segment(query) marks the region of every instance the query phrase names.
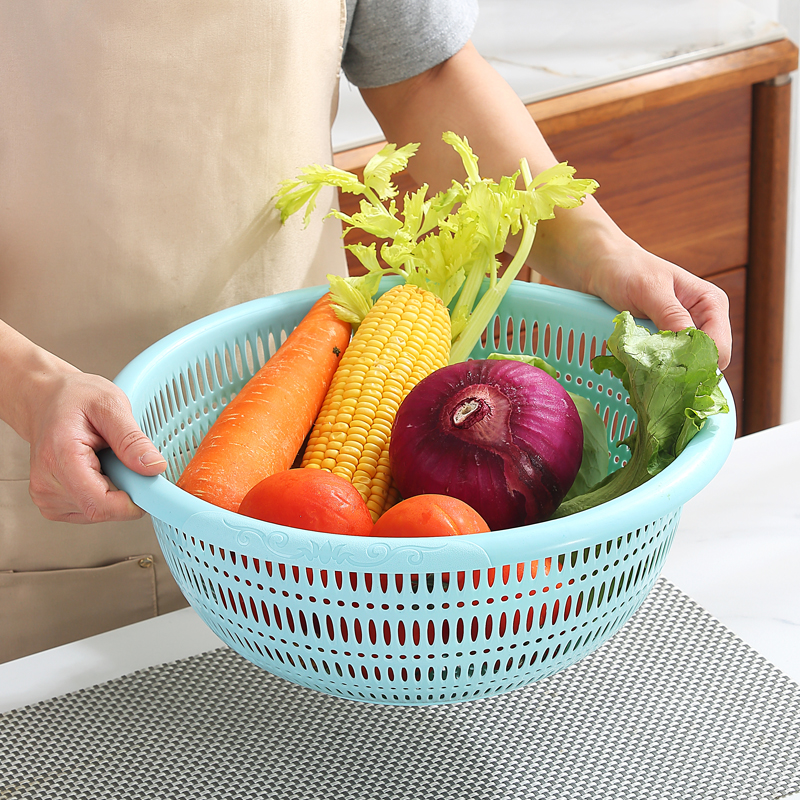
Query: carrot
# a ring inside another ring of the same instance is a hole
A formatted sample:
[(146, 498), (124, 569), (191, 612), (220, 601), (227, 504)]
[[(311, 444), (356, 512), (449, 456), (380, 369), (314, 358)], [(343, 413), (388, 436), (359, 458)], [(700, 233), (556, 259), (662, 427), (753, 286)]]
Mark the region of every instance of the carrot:
[(339, 319), (332, 309), (329, 292), (317, 301), (284, 343), (224, 409), (201, 442), (195, 454), (180, 476), (177, 485), (188, 492), (217, 506), (236, 511), (247, 492), (265, 477), (290, 468), (319, 411), (341, 356), (349, 341), (352, 325)]

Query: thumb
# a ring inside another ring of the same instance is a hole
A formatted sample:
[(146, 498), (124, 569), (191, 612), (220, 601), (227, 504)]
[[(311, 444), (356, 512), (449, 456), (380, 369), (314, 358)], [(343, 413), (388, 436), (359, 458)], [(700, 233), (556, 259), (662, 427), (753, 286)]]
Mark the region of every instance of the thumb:
[(158, 475), (166, 469), (167, 462), (150, 440), (136, 423), (129, 408), (116, 407), (104, 421), (103, 429), (98, 431), (111, 449), (124, 465), (135, 472), (148, 476)]

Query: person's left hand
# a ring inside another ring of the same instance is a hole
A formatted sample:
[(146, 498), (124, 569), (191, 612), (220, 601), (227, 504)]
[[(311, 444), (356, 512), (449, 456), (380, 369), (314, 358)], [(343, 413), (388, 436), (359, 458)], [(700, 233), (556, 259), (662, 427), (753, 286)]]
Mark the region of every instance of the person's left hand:
[(732, 350), (732, 334), (730, 322), (728, 297), (719, 287), (645, 250), (629, 239), (615, 250), (601, 257), (593, 269), (587, 290), (600, 297), (617, 310), (627, 310), (635, 316), (649, 319), (661, 330), (677, 331), (692, 326), (704, 331), (715, 341), (719, 352), (719, 367), (724, 370), (729, 364)]
[(724, 370), (731, 361), (732, 339), (728, 297), (722, 289), (679, 266), (647, 251), (624, 233), (593, 198), (589, 196), (580, 207), (557, 213), (555, 219), (539, 223), (530, 262), (533, 268), (558, 285), (598, 296), (617, 311), (628, 311), (634, 316), (651, 320), (659, 330), (677, 331), (695, 326), (713, 338), (719, 353), (718, 366)]

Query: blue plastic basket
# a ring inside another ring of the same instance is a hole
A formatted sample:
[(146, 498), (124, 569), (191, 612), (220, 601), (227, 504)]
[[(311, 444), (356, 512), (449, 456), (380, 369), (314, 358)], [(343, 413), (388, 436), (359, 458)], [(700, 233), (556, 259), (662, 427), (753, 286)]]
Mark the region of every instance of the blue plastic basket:
[[(525, 686), (573, 664), (608, 640), (637, 610), (655, 582), (673, 540), (682, 505), (708, 483), (726, 460), (735, 435), (733, 400), (723, 384), (732, 412), (712, 418), (673, 464), (643, 486), (614, 501), (570, 517), (519, 528), (460, 537), (387, 539), (326, 534), (277, 526), (221, 510), (178, 489), (174, 483), (218, 413), (296, 325), (325, 288), (319, 287), (265, 298), (219, 312), (175, 332), (141, 354), (122, 371), (116, 381), (130, 398), (136, 418), (170, 463), (167, 475), (148, 479), (130, 471), (106, 451), (103, 468), (151, 517), (166, 560), (188, 602), (223, 641), (254, 664), (291, 681), (334, 695), (370, 702), (406, 705), (450, 703), (491, 696)], [(603, 349), (615, 311), (596, 298), (547, 286), (514, 282), (475, 357), (497, 350), (541, 355), (557, 368), (563, 386), (592, 400), (606, 420), (613, 467), (623, 464), (628, 451), (615, 443), (630, 432), (635, 419), (619, 380), (592, 372), (589, 359)]]

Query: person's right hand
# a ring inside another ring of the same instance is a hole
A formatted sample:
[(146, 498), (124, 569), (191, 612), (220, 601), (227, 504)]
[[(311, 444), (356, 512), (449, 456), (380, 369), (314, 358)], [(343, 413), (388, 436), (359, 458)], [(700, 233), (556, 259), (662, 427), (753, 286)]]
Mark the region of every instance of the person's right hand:
[(167, 463), (136, 423), (127, 397), (115, 384), (99, 376), (85, 373), (35, 344), (0, 319), (0, 418), (10, 425), (30, 446), (30, 495), (46, 519), (82, 523), (137, 519), (144, 514), (123, 491), (118, 490), (102, 472), (97, 452), (109, 446), (126, 466), (141, 475), (154, 476), (166, 470)]
[(48, 376), (31, 415), (28, 437), (31, 449), (30, 495), (46, 519), (82, 523), (137, 519), (144, 514), (124, 491), (118, 490), (102, 472), (97, 452), (109, 446), (127, 467), (143, 475), (157, 475), (167, 467), (166, 461), (134, 421), (128, 399), (118, 387), (106, 379), (75, 370)]

